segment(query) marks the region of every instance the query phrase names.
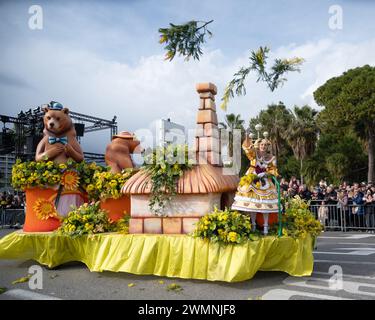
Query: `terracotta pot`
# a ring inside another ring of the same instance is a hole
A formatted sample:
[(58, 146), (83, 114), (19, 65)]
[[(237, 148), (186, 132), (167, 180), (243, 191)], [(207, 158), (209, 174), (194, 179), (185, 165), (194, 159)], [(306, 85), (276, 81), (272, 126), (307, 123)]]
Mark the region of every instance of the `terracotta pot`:
[(57, 190), (52, 189), (48, 188), (47, 189), (37, 188), (31, 188), (25, 190), (26, 198), (26, 210), (25, 221), (23, 229), (26, 232), (46, 232), (55, 230), (59, 227), (61, 223), (59, 219), (53, 218), (49, 218), (46, 220), (41, 220), (37, 218), (36, 213), (33, 208), (37, 200), (41, 198), (46, 200), (53, 201), (57, 194)]
[[(270, 213), (269, 216), (268, 221), (268, 225), (270, 226), (278, 222), (278, 214), (276, 213)], [(256, 218), (256, 222), (258, 226), (263, 227), (264, 223), (263, 215), (262, 213), (258, 213)]]
[[(25, 221), (23, 229), (26, 232), (47, 232), (56, 230), (61, 224), (60, 220), (56, 218), (49, 218), (46, 220), (39, 220), (34, 209), (36, 201), (40, 199), (44, 199), (50, 201), (54, 203), (57, 195), (57, 188), (30, 188), (25, 190), (26, 196), (26, 210)], [(81, 193), (77, 191), (67, 192), (63, 191), (61, 194), (58, 208), (63, 207), (63, 205), (68, 208), (69, 204), (67, 204), (65, 198), (65, 206), (64, 203), (64, 196), (74, 195), (78, 196), (79, 202), (75, 201), (74, 205), (80, 205), (87, 201), (87, 195)], [(69, 209), (64, 208), (64, 216), (68, 214)]]
[(124, 217), (124, 215), (130, 215), (130, 196), (124, 195), (117, 199), (109, 198), (101, 200), (100, 207), (108, 212), (108, 216), (111, 220), (116, 221)]

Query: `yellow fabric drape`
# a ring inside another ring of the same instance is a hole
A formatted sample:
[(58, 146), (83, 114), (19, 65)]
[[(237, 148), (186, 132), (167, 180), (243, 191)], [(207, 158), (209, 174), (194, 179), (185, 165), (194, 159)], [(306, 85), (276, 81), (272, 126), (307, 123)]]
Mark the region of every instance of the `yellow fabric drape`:
[(32, 233), (14, 232), (0, 239), (0, 259), (32, 259), (50, 267), (54, 267), (70, 261), (81, 261), (92, 271), (102, 271), (125, 272), (141, 275), (153, 275), (191, 279), (233, 282), (251, 279), (258, 270), (267, 271), (283, 271), (293, 276), (306, 276), (311, 275), (313, 267), (313, 241), (309, 235), (304, 239), (295, 239), (288, 237), (279, 238), (272, 236), (263, 237), (256, 241), (250, 241), (242, 245), (229, 245), (225, 246), (185, 235), (152, 235), (142, 234), (126, 235), (115, 233), (99, 234), (90, 239), (86, 236), (74, 239), (54, 233)]

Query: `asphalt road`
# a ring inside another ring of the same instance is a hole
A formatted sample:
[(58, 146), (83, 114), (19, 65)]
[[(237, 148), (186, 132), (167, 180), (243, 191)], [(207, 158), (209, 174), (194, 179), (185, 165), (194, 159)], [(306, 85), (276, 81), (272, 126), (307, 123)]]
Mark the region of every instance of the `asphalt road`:
[[(27, 299), (48, 299), (52, 298), (63, 299), (137, 299), (166, 300), (170, 299), (183, 300), (203, 300), (230, 299), (241, 300), (286, 299), (375, 299), (375, 234), (359, 233), (324, 232), (318, 239), (317, 248), (314, 253), (315, 260), (313, 273), (311, 277), (291, 277), (282, 272), (258, 272), (253, 279), (238, 283), (213, 282), (151, 276), (140, 276), (124, 273), (104, 272), (100, 273), (90, 272), (84, 264), (78, 263), (69, 263), (52, 270), (43, 267), (43, 289), (30, 290), (27, 283), (11, 284), (14, 280), (27, 276), (29, 266), (38, 265), (35, 261), (0, 260), (0, 288), (4, 286), (8, 290), (0, 296), (0, 300)], [(167, 286), (173, 283), (180, 285), (182, 290), (178, 292), (167, 290)], [(0, 229), (0, 237), (12, 231)]]

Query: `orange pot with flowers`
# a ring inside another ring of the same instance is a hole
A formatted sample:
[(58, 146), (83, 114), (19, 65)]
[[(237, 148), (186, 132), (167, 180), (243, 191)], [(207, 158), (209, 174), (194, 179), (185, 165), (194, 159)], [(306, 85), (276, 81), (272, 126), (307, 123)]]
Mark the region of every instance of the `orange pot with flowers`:
[(47, 188), (43, 189), (43, 188), (34, 187), (36, 188), (28, 188), (25, 190), (26, 200), (25, 221), (23, 229), (26, 232), (46, 232), (56, 230), (60, 226), (61, 222), (59, 217), (54, 203), (57, 193), (57, 189)]
[(86, 201), (87, 201), (87, 196), (78, 190), (79, 180), (77, 172), (73, 171), (66, 171), (61, 175), (60, 185), (56, 185), (48, 188), (39, 188), (41, 187), (28, 188), (25, 190), (26, 196), (26, 210), (25, 221), (23, 229), (26, 232), (47, 232), (56, 230), (61, 224), (61, 220), (72, 210), (72, 206), (78, 207)]
[(71, 209), (71, 205), (80, 205), (88, 198), (78, 190), (79, 182), (79, 174), (77, 168), (78, 166), (87, 167), (85, 163), (78, 164), (71, 161), (61, 164), (57, 164), (51, 161), (35, 161), (23, 162), (18, 159), (12, 168), (12, 185), (15, 190), (21, 190), (25, 191), (26, 197), (26, 201), (24, 231), (29, 232), (46, 232), (56, 230), (60, 225), (61, 221), (61, 217), (66, 215)]
[(100, 199), (100, 208), (107, 211), (108, 216), (112, 221), (116, 221), (130, 214), (130, 196), (124, 195), (121, 193), (121, 189), (124, 184), (134, 173), (134, 169), (124, 169), (121, 173), (103, 172), (98, 172), (94, 174), (93, 180), (93, 184), (87, 187), (89, 197), (93, 199)]

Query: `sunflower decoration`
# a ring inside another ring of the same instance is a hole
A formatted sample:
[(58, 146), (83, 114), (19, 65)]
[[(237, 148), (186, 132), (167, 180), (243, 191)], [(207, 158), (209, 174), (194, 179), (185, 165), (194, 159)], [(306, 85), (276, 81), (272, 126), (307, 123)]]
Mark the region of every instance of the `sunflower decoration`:
[(75, 190), (78, 188), (79, 184), (79, 177), (76, 171), (65, 171), (62, 176), (61, 179), (61, 185), (63, 185), (66, 190), (71, 191)]
[(45, 199), (39, 198), (36, 202), (33, 208), (35, 211), (38, 219), (42, 220), (46, 220), (49, 218), (58, 218), (58, 215), (56, 209), (54, 205), (51, 201)]

